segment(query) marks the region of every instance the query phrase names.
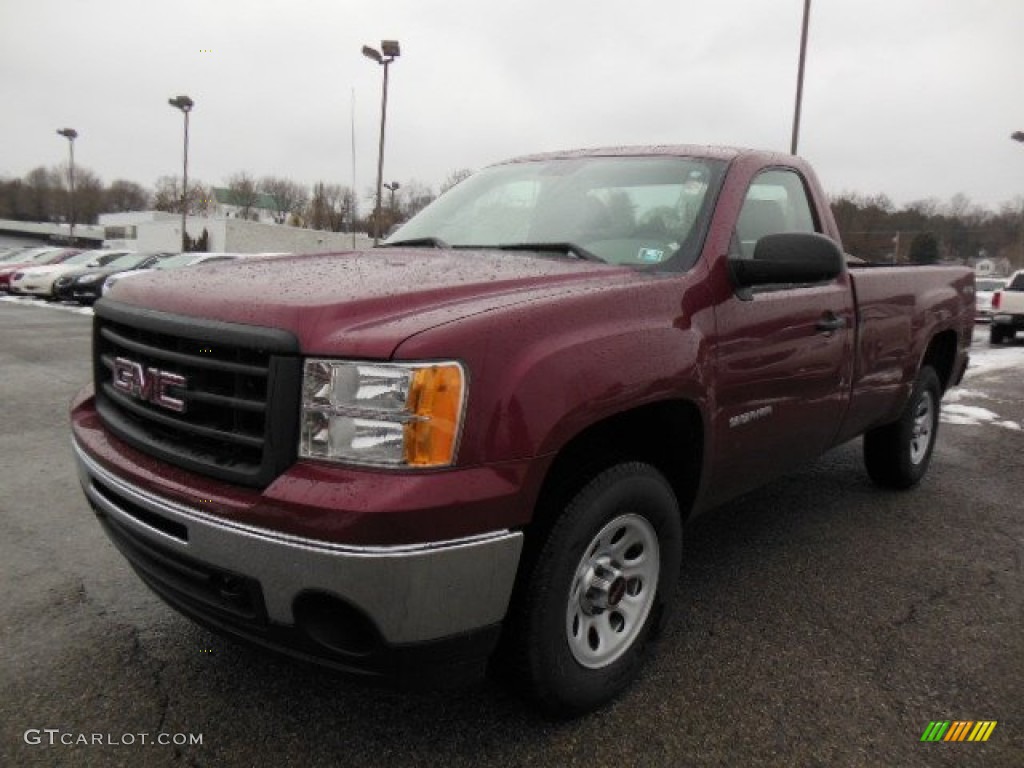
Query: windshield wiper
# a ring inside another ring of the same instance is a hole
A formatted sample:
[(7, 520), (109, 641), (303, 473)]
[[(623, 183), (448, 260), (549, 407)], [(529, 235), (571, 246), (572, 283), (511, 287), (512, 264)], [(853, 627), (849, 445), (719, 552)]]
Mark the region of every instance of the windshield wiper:
[(488, 246), (499, 250), (522, 251), (535, 251), (539, 252), (548, 251), (560, 252), (583, 260), (601, 263), (608, 263), (604, 260), (576, 243), (566, 242), (513, 243)]
[(432, 237), (422, 237), (420, 238), (414, 238), (406, 240), (391, 242), (379, 243), (377, 247), (431, 247), (441, 249), (447, 249), (452, 247), (449, 244), (440, 238)]

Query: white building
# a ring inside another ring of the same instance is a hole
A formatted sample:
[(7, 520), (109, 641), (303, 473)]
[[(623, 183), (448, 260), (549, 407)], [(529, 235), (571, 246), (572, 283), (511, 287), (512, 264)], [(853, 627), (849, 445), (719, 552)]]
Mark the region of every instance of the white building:
[[(206, 237), (206, 242), (201, 249), (206, 251), (250, 253), (265, 252), (324, 252), (370, 248), (373, 240), (364, 234), (338, 233), (250, 221), (237, 218), (188, 216), (187, 221), (187, 233), (193, 241)], [(181, 215), (157, 211), (100, 214), (99, 221), (105, 232), (104, 247), (132, 249), (138, 251), (181, 251)]]
[(986, 257), (977, 260), (974, 264), (974, 268), (978, 277), (984, 277), (1007, 276), (1014, 270), (1009, 260), (1005, 258), (990, 258)]

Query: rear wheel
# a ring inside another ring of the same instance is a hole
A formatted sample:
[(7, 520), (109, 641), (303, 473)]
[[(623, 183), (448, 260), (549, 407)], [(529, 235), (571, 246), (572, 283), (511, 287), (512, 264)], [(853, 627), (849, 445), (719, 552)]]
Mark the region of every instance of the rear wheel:
[(927, 471), (937, 436), (941, 396), (942, 392), (938, 376), (931, 367), (925, 366), (920, 370), (909, 400), (899, 421), (872, 430), (865, 434), (863, 448), (865, 465), (872, 480), (880, 486), (899, 489), (909, 488), (919, 483)]
[(590, 711), (610, 701), (631, 683), (639, 671), (647, 642), (663, 620), (678, 578), (681, 555), (681, 518), (673, 489), (659, 472), (647, 464), (627, 463), (602, 471), (576, 494), (554, 524), (520, 584), (510, 620), (508, 642), (514, 678), (550, 715), (571, 716)]
[(1006, 337), (1004, 329), (1001, 327), (993, 324), (990, 328), (990, 344), (997, 345), (1002, 343)]

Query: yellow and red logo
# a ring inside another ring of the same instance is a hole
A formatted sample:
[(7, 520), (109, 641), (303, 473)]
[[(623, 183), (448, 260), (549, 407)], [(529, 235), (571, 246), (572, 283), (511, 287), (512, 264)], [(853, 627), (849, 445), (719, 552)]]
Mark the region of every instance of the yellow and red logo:
[(976, 742), (988, 741), (998, 721), (931, 721), (919, 740), (925, 742), (961, 742), (965, 741)]

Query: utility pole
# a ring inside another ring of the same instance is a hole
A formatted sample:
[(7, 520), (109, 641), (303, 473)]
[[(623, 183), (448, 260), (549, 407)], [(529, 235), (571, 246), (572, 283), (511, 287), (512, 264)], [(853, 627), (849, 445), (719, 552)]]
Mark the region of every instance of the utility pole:
[(351, 192), (349, 202), (349, 222), (352, 241), (352, 249), (356, 250), (355, 207), (356, 173), (356, 144), (354, 111), (355, 113), (355, 90), (353, 86), (351, 90), (350, 111), (351, 160)]
[(805, 0), (804, 5), (798, 71), (797, 90), (790, 151), (793, 155), (797, 155), (801, 114), (807, 42), (811, 0)]
[(69, 217), (70, 224), (69, 231), (69, 244), (74, 245), (74, 234), (76, 214), (75, 203), (74, 147), (74, 141), (78, 135), (77, 131), (71, 128), (57, 130), (58, 134), (68, 139), (69, 143)]
[(368, 46), (363, 46), (362, 51), (363, 55), (383, 66), (382, 100), (380, 130), (374, 223), (374, 246), (378, 245), (380, 237), (380, 225), (382, 202), (383, 168), (388, 87), (388, 76), (389, 66), (400, 54), (399, 42), (394, 40), (382, 40), (380, 51)]
[(186, 95), (180, 95), (167, 101), (170, 105), (182, 111), (184, 118), (184, 150), (183, 173), (181, 241), (182, 252), (188, 252), (188, 240), (186, 228), (187, 222), (188, 198), (188, 147), (189, 125), (189, 114), (194, 105), (193, 100)]

